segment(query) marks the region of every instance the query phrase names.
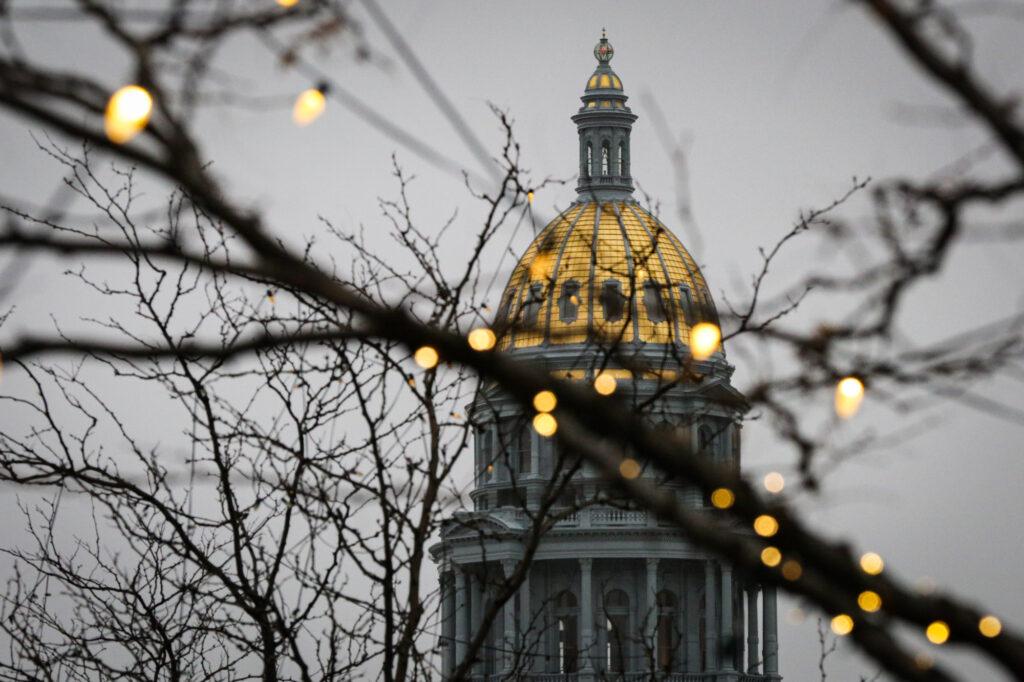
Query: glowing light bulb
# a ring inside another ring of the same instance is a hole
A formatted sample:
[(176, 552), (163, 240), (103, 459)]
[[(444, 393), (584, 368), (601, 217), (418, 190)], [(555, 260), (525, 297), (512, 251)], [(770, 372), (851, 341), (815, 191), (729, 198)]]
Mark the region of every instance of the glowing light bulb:
[(860, 593), (857, 600), (858, 605), (863, 611), (871, 613), (876, 612), (882, 607), (882, 599), (875, 591), (867, 590)]
[(839, 636), (845, 636), (851, 633), (854, 628), (854, 620), (849, 614), (839, 614), (832, 618), (830, 625), (833, 632)]
[(1001, 633), (1002, 627), (1001, 621), (996, 617), (991, 615), (987, 615), (980, 619), (978, 627), (981, 634), (986, 637), (993, 638), (997, 636)]
[(710, 357), (719, 347), (721, 340), (721, 331), (717, 325), (705, 322), (698, 324), (691, 328), (690, 337), (690, 348), (692, 356), (695, 360), (702, 361)]
[(626, 457), (621, 463), (619, 469), (620, 475), (624, 478), (630, 480), (637, 478), (641, 472), (641, 468), (639, 462), (632, 458)]
[(782, 556), (779, 549), (773, 546), (768, 546), (763, 549), (760, 556), (762, 563), (769, 567), (776, 567), (781, 561)]
[(713, 506), (719, 509), (728, 509), (735, 503), (735, 497), (731, 490), (724, 488), (717, 488), (711, 494), (710, 499)]
[(471, 330), (467, 338), (468, 344), (473, 350), (480, 351), (486, 351), (492, 349), (496, 343), (496, 334), (489, 328), (482, 327)]
[(545, 413), (552, 412), (557, 405), (557, 396), (551, 391), (545, 390), (537, 393), (533, 399), (533, 405), (537, 412)]
[(868, 552), (861, 556), (860, 561), (861, 568), (867, 575), (879, 575), (884, 569), (884, 562), (881, 556), (874, 552)]
[(276, 293), (271, 289), (266, 290), (266, 296), (271, 305), (276, 305)]
[(437, 350), (430, 346), (423, 346), (415, 350), (414, 359), (417, 364), (424, 369), (429, 369), (433, 368), (438, 364), (439, 356)]
[(779, 472), (771, 472), (765, 476), (763, 482), (765, 489), (772, 494), (779, 494), (784, 488), (785, 483), (784, 478)]
[(781, 569), (782, 574), (785, 579), (792, 582), (798, 580), (802, 575), (802, 566), (798, 561), (791, 559), (784, 562)]
[(322, 114), (326, 105), (326, 99), (322, 88), (310, 88), (300, 93), (296, 99), (293, 108), (293, 119), (296, 124), (303, 126), (310, 124)]
[(778, 531), (779, 525), (776, 519), (769, 515), (760, 515), (754, 520), (753, 527), (756, 533), (763, 537), (773, 537)]
[(551, 437), (557, 430), (557, 422), (554, 416), (549, 413), (538, 413), (533, 419), (533, 427), (537, 433), (543, 437)]
[(938, 645), (942, 645), (948, 640), (950, 633), (949, 625), (942, 621), (934, 621), (927, 626), (925, 633), (928, 640), (933, 644)]
[(527, 193), (527, 197), (528, 203), (532, 204), (534, 201), (534, 191), (530, 189)]
[(148, 91), (137, 85), (128, 85), (117, 90), (111, 97), (108, 102), (105, 113), (104, 123), (106, 136), (114, 143), (123, 144), (134, 137), (145, 128), (151, 116), (153, 105), (153, 99)]
[(276, 0), (277, 4), (282, 7), (287, 8), (295, 6), (298, 2), (298, 0)]
[(606, 396), (613, 394), (618, 386), (616, 380), (609, 372), (601, 372), (595, 377), (594, 384), (594, 389), (600, 394)]
[(855, 415), (859, 409), (864, 397), (864, 385), (860, 379), (852, 376), (848, 376), (840, 380), (836, 385), (835, 398), (835, 409), (836, 413), (840, 418), (847, 419)]

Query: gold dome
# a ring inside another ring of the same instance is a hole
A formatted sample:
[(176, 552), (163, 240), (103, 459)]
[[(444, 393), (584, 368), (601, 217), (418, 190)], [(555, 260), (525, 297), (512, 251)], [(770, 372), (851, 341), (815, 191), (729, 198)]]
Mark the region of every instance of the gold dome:
[(702, 321), (718, 321), (704, 276), (680, 241), (658, 219), (631, 200), (578, 201), (552, 221), (538, 235), (518, 263), (503, 294), (498, 320), (508, 326), (500, 347), (515, 350), (551, 345), (580, 344), (601, 339), (638, 344), (688, 343), (690, 326)]

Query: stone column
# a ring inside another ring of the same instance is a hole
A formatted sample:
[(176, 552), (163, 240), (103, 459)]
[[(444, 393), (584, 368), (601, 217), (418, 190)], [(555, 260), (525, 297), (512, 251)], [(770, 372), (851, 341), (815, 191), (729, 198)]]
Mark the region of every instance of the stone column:
[(705, 614), (705, 671), (708, 672), (717, 670), (718, 653), (717, 649), (716, 586), (715, 565), (713, 561), (709, 559), (704, 561), (705, 573), (705, 588), (704, 592)]
[(733, 603), (735, 607), (733, 629), (733, 636), (735, 644), (735, 649), (734, 666), (737, 671), (743, 672), (745, 663), (745, 643), (744, 638), (745, 616), (745, 605), (744, 594), (745, 590), (742, 584), (737, 580), (734, 586), (733, 597)]
[(733, 615), (734, 605), (733, 592), (732, 569), (728, 564), (721, 563), (721, 597), (720, 602), (721, 620), (721, 640), (720, 645), (723, 649), (721, 657), (721, 670), (730, 671), (734, 670), (734, 662), (728, 645), (734, 634), (733, 629)]
[[(503, 613), (503, 631), (504, 669), (507, 673), (512, 671), (516, 657), (516, 620), (515, 616), (517, 595), (513, 593), (505, 603), (502, 609)], [(514, 560), (502, 560), (505, 581), (510, 581), (518, 562)]]
[(649, 645), (652, 659), (650, 671), (657, 671), (657, 637), (656, 628), (658, 621), (657, 590), (657, 581), (658, 559), (654, 558), (646, 558), (646, 609), (645, 638), (648, 644), (643, 648), (646, 652)]
[[(467, 638), (467, 645), (469, 639), (474, 637), (483, 627), (482, 621), (483, 615), (484, 587), (483, 583), (485, 574), (477, 574), (471, 573), (466, 576), (470, 587), (470, 612), (471, 616), (470, 625), (470, 634)], [(480, 649), (472, 670), (474, 674), (482, 673), (483, 659), (486, 655), (486, 645)]]
[(688, 561), (688, 567), (684, 574), (686, 595), (685, 600), (685, 618), (686, 654), (685, 671), (693, 673), (700, 672), (700, 660), (701, 654), (700, 650), (699, 623), (700, 619), (699, 602), (699, 582), (700, 578), (693, 564)]
[(748, 587), (747, 596), (747, 616), (748, 638), (747, 646), (748, 650), (748, 657), (747, 674), (757, 674), (759, 666), (758, 655), (758, 614), (757, 610), (758, 588), (755, 584)]
[(582, 658), (580, 672), (587, 673), (593, 673), (592, 655), (593, 639), (592, 589), (591, 585), (592, 575), (592, 558), (580, 558), (579, 563), (581, 576), (580, 599), (580, 630), (581, 634), (580, 651)]
[(461, 663), (465, 656), (469, 639), (469, 614), (470, 606), (467, 585), (467, 576), (461, 568), (455, 568), (455, 617), (456, 621), (455, 636), (455, 656), (452, 670)]
[(542, 623), (534, 624), (530, 597), (530, 571), (528, 569), (519, 589), (519, 604), (520, 614), (519, 637), (520, 646), (525, 657), (522, 668), (524, 672), (531, 672), (536, 647), (537, 636), (532, 634), (535, 629), (540, 630)]
[(763, 629), (764, 635), (763, 666), (765, 675), (778, 675), (777, 613), (776, 598), (776, 590), (774, 586), (765, 586), (762, 593), (763, 603)]
[(453, 639), (450, 635), (452, 621), (455, 616), (454, 607), (452, 602), (453, 590), (450, 570), (445, 570), (440, 576), (439, 584), (441, 608), (442, 613), (440, 634), (441, 668), (442, 674), (446, 679), (452, 670), (453, 648), (454, 644)]

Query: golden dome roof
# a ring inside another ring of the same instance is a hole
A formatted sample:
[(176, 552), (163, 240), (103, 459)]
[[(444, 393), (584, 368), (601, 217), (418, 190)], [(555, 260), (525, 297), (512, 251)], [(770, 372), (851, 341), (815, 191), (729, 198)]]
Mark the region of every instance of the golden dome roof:
[(557, 217), (540, 232), (516, 266), (503, 295), (498, 319), (509, 327), (501, 348), (518, 350), (550, 345), (581, 344), (602, 339), (634, 344), (688, 343), (690, 326), (702, 321), (717, 321), (717, 315), (703, 275), (679, 239), (656, 218), (632, 200), (578, 201)]

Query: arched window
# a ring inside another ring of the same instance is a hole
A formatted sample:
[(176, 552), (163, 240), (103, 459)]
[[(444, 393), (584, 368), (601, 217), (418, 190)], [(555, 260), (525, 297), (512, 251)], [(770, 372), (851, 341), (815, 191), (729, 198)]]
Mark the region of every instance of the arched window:
[(578, 608), (577, 599), (572, 592), (564, 590), (555, 598), (555, 616), (558, 640), (557, 645), (557, 651), (558, 673), (577, 673), (578, 649), (577, 620)]
[(604, 142), (602, 145), (601, 172), (601, 176), (608, 176), (610, 172), (610, 151), (608, 142)]
[(690, 288), (685, 284), (679, 284), (680, 298), (680, 304), (684, 317), (685, 322), (689, 325), (694, 325), (696, 322), (694, 318), (693, 307), (693, 300)]
[(667, 590), (661, 590), (656, 597), (658, 609), (657, 620), (657, 653), (659, 669), (666, 672), (672, 672), (675, 668), (676, 653), (681, 639), (679, 630), (676, 623), (678, 610), (678, 599), (674, 592)]
[(494, 470), (493, 459), (492, 436), (492, 429), (485, 427), (479, 431), (477, 436), (478, 450), (478, 469), (479, 481), (483, 483), (489, 480)]
[(592, 143), (588, 142), (586, 148), (586, 161), (585, 176), (590, 177), (593, 172), (593, 147)]
[(618, 146), (617, 167), (617, 174), (622, 176), (627, 175), (625, 155), (625, 145), (621, 141)]
[(532, 429), (530, 425), (526, 425), (519, 431), (517, 452), (518, 456), (517, 469), (517, 473), (522, 474), (530, 473), (532, 469), (532, 464), (531, 460), (532, 452)]
[(563, 285), (561, 294), (559, 298), (559, 317), (561, 322), (568, 324), (575, 322), (578, 318), (580, 283), (575, 279), (566, 281)]
[(651, 322), (656, 324), (668, 320), (668, 314), (663, 299), (661, 291), (661, 285), (652, 280), (646, 280), (643, 285), (643, 289), (644, 293), (643, 298), (648, 318)]
[(627, 650), (629, 634), (629, 597), (624, 591), (616, 589), (606, 593), (604, 600), (604, 606), (606, 625), (606, 671), (611, 672), (626, 672)]
[(530, 285), (522, 310), (522, 322), (523, 326), (528, 328), (535, 327), (538, 321), (538, 315), (543, 299), (543, 294), (544, 284), (537, 282)]
[(700, 425), (698, 429), (698, 445), (701, 452), (712, 456), (716, 454), (717, 438), (716, 430), (710, 425), (705, 423)]
[(602, 306), (604, 319), (608, 322), (614, 322), (622, 319), (625, 305), (625, 297), (622, 292), (622, 287), (618, 280), (611, 279), (604, 282), (600, 296), (600, 302)]

